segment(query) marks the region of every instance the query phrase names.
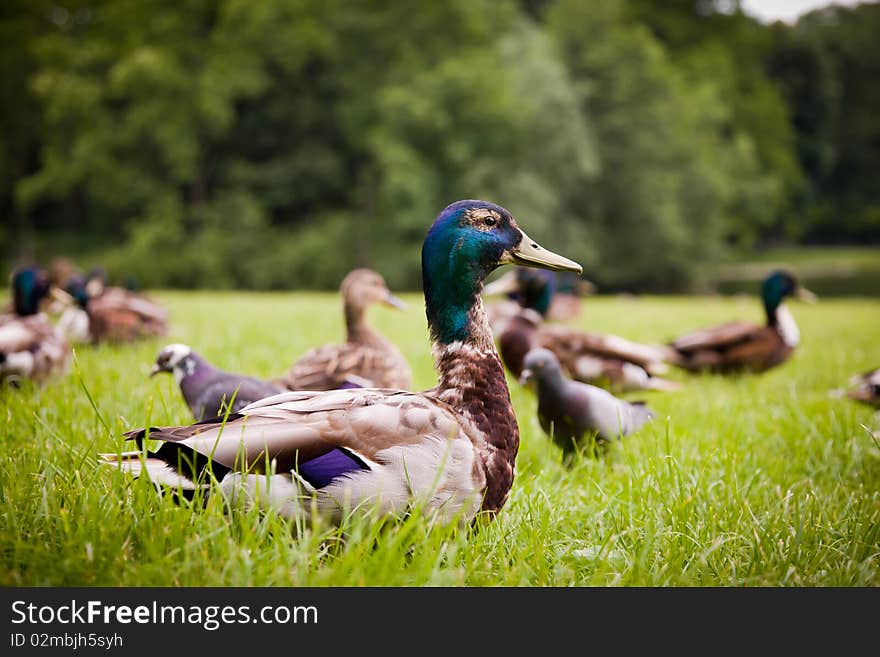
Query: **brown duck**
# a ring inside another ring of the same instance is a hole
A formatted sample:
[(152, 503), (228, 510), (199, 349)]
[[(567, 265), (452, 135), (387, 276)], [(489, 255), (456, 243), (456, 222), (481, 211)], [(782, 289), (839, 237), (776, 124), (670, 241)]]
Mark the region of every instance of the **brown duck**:
[(390, 342), (370, 327), (366, 321), (366, 310), (373, 304), (380, 303), (400, 310), (406, 305), (389, 291), (382, 276), (373, 270), (361, 268), (352, 271), (344, 278), (340, 289), (343, 302), (347, 338), (345, 343), (323, 345), (308, 352), (295, 362), (284, 376), (276, 382), (290, 390), (328, 390), (346, 387), (373, 387), (403, 389), (410, 388), (412, 380), (410, 367), (401, 352)]
[(788, 360), (800, 342), (800, 333), (793, 317), (783, 302), (786, 297), (795, 296), (807, 301), (815, 301), (815, 295), (799, 285), (793, 274), (778, 269), (767, 276), (763, 282), (761, 294), (767, 320), (764, 326), (744, 321), (735, 321), (695, 331), (679, 337), (669, 344), (680, 355), (676, 364), (690, 371), (712, 371), (722, 373), (746, 371), (761, 372), (776, 366)]
[(71, 341), (82, 343), (128, 342), (140, 339), (165, 335), (168, 329), (168, 315), (166, 310), (144, 294), (120, 287), (106, 287), (101, 276), (93, 275), (86, 279), (80, 276), (74, 276), (69, 279), (66, 290), (76, 303), (64, 311), (59, 321), (59, 325)]

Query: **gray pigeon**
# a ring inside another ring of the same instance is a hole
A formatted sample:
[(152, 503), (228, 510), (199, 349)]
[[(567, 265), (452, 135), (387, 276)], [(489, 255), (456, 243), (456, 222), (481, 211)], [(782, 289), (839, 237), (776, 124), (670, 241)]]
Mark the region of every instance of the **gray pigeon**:
[(529, 350), (523, 361), (524, 368), (520, 380), (521, 384), (533, 380), (537, 388), (539, 422), (546, 433), (567, 452), (573, 451), (584, 436), (594, 435), (600, 441), (608, 442), (620, 436), (629, 435), (653, 418), (654, 414), (641, 403), (621, 400), (602, 388), (569, 379), (563, 375), (558, 359), (551, 351), (543, 348)]
[(151, 372), (151, 376), (161, 372), (171, 372), (179, 385), (184, 398), (197, 422), (209, 418), (221, 416), (226, 412), (229, 400), (233, 400), (230, 410), (232, 414), (252, 402), (283, 392), (284, 388), (269, 382), (255, 378), (226, 372), (216, 368), (185, 344), (171, 344), (164, 347), (159, 353)]

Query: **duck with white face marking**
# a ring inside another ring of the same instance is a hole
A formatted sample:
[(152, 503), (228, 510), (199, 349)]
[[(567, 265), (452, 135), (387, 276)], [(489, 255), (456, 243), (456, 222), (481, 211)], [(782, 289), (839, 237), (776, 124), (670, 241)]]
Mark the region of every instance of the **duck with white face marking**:
[(208, 418), (221, 417), (228, 411), (233, 413), (256, 401), (282, 392), (283, 388), (270, 382), (247, 376), (227, 372), (217, 369), (203, 357), (184, 344), (169, 344), (161, 350), (151, 371), (151, 377), (163, 371), (171, 373), (178, 384), (182, 394), (196, 421), (202, 421)]
[(641, 403), (621, 400), (602, 388), (569, 379), (565, 376), (555, 354), (548, 349), (538, 348), (528, 352), (524, 359), (520, 381), (524, 384), (535, 383), (538, 400), (538, 416), (541, 427), (551, 438), (569, 454), (593, 437), (602, 442), (608, 442), (631, 434), (653, 418), (654, 414)]
[(710, 371), (722, 373), (732, 373), (744, 371), (761, 372), (782, 364), (790, 357), (800, 342), (800, 332), (790, 311), (783, 302), (787, 297), (795, 297), (811, 303), (816, 301), (815, 295), (800, 285), (793, 274), (778, 269), (767, 276), (762, 285), (761, 295), (767, 320), (764, 326), (744, 321), (735, 321), (691, 332), (674, 340), (670, 344), (678, 353), (679, 357), (675, 364), (690, 371)]
[(40, 303), (57, 291), (50, 285), (47, 273), (38, 267), (24, 267), (13, 272), (11, 283), (13, 301), (11, 312), (0, 315), (0, 383), (15, 382), (26, 379), (43, 382), (68, 370), (71, 354), (71, 348), (61, 331), (51, 323), (45, 313), (40, 310)]
[(441, 520), (468, 521), (481, 511), (491, 515), (503, 508), (511, 488), (520, 436), (504, 376), (480, 298), (483, 280), (494, 268), (507, 263), (581, 272), (579, 264), (541, 248), (523, 233), (507, 210), (490, 202), (466, 200), (445, 207), (429, 229), (422, 248), (422, 270), (427, 318), (439, 385), (423, 392), (367, 388), (318, 392), (301, 391), (284, 393), (247, 406), (224, 423), (212, 422), (189, 426), (141, 429), (124, 434), (140, 444), (146, 436), (163, 444), (145, 459), (140, 451), (104, 456), (116, 467), (186, 491), (211, 486), (215, 477), (224, 495), (274, 509), (289, 517), (311, 517), (312, 513), (337, 521), (352, 508), (398, 514), (414, 507)]
[(412, 381), (411, 369), (398, 348), (368, 325), (365, 314), (370, 306), (379, 304), (400, 310), (407, 305), (391, 293), (381, 275), (369, 269), (360, 268), (352, 271), (345, 277), (340, 287), (346, 325), (346, 341), (341, 344), (328, 344), (311, 350), (297, 360), (277, 383), (290, 390), (326, 390), (355, 387), (374, 387), (410, 389)]

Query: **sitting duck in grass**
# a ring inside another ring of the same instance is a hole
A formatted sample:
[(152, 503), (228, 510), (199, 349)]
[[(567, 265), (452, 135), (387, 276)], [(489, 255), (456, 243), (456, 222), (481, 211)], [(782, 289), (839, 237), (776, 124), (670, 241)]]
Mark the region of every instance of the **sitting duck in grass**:
[(463, 200), (444, 208), (428, 231), (422, 247), (422, 275), (427, 319), (439, 384), (422, 392), (378, 388), (288, 392), (258, 401), (229, 416), (225, 422), (211, 421), (189, 426), (137, 429), (124, 434), (140, 447), (146, 437), (162, 444), (145, 458), (142, 450), (104, 455), (105, 460), (130, 473), (185, 492), (212, 487), (215, 480), (224, 496), (275, 510), (287, 517), (308, 519), (315, 515), (337, 521), (353, 510), (395, 514), (416, 510), (433, 518), (466, 522), (482, 512), (490, 517), (503, 507), (511, 491), (520, 435), (505, 378), (480, 297), (483, 280), (495, 268), (506, 263), (580, 272), (579, 264), (542, 248), (522, 231), (506, 209), (485, 201)]
[(534, 383), (538, 401), (538, 416), (541, 427), (569, 456), (588, 441), (594, 439), (606, 443), (633, 433), (654, 417), (653, 413), (640, 402), (630, 402), (617, 398), (605, 389), (569, 379), (563, 374), (561, 366), (554, 353), (547, 349), (537, 348), (528, 352), (524, 359), (520, 382), (524, 384)]
[(794, 296), (808, 302), (815, 302), (816, 298), (813, 293), (800, 286), (794, 275), (789, 272), (778, 270), (767, 276), (763, 282), (761, 293), (766, 319), (765, 325), (744, 321), (734, 321), (688, 333), (672, 341), (670, 345), (679, 354), (676, 365), (691, 371), (709, 371), (721, 373), (735, 373), (744, 371), (761, 372), (777, 366), (788, 360), (800, 342), (800, 333), (794, 318), (784, 302), (785, 298)]
[(25, 267), (15, 271), (11, 277), (12, 307), (9, 312), (0, 315), (0, 383), (15, 383), (26, 379), (43, 382), (66, 371), (71, 357), (71, 348), (63, 334), (40, 309), (41, 302), (49, 297), (54, 288), (50, 286), (48, 275), (39, 267)]
[(69, 338), (76, 343), (126, 342), (164, 335), (167, 331), (167, 311), (143, 294), (120, 287), (107, 287), (102, 272), (91, 272), (87, 277), (73, 276), (68, 281), (66, 290), (75, 304), (63, 312), (58, 324)]
[(408, 389), (412, 382), (411, 370), (402, 353), (389, 341), (368, 325), (365, 312), (371, 305), (380, 304), (402, 310), (406, 305), (389, 291), (382, 276), (374, 271), (362, 268), (351, 271), (341, 284), (346, 331), (346, 342), (339, 344), (328, 344), (311, 350), (294, 363), (278, 383), (289, 390), (326, 390), (359, 387), (372, 387)]

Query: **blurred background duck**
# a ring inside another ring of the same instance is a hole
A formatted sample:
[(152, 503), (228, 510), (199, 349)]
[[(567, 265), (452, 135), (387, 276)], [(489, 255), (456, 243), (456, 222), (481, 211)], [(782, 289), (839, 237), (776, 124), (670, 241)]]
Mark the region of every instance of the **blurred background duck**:
[(71, 353), (70, 346), (63, 334), (40, 309), (41, 304), (53, 291), (46, 271), (36, 267), (25, 267), (14, 271), (11, 278), (12, 304), (10, 311), (0, 316), (0, 380), (12, 382), (21, 379), (29, 379), (41, 382), (67, 370)]
[(675, 352), (663, 345), (647, 345), (633, 342), (615, 335), (589, 332), (565, 326), (548, 324), (544, 321), (554, 295), (554, 279), (544, 275), (544, 271), (517, 272), (516, 276), (499, 279), (485, 289), (489, 293), (507, 292), (514, 290), (521, 305), (517, 313), (508, 319), (497, 336), (502, 360), (514, 377), (520, 377), (524, 357), (532, 348), (543, 347), (553, 352), (568, 376), (579, 381), (605, 387), (618, 392), (634, 390), (676, 390), (680, 388), (679, 383), (659, 377), (669, 369), (667, 363), (675, 358)]
[(48, 273), (50, 285), (54, 288), (64, 290), (72, 277), (82, 274), (73, 260), (65, 256), (57, 256), (51, 259), (48, 268)]
[(71, 341), (82, 343), (125, 342), (164, 335), (168, 330), (166, 310), (143, 294), (126, 288), (107, 285), (106, 275), (102, 269), (96, 267), (85, 276), (73, 275), (67, 280), (66, 291), (73, 301), (63, 312), (59, 320), (59, 325)]
[(788, 360), (800, 342), (800, 333), (792, 314), (783, 302), (787, 297), (796, 297), (811, 303), (816, 301), (816, 296), (800, 285), (792, 273), (780, 269), (769, 274), (762, 283), (761, 293), (766, 319), (764, 326), (745, 321), (734, 321), (694, 331), (681, 336), (669, 343), (679, 356), (676, 365), (691, 371), (711, 371), (723, 373), (745, 371), (761, 372), (776, 366)]
[(400, 310), (406, 305), (391, 293), (381, 274), (361, 267), (352, 271), (344, 279), (340, 287), (346, 328), (346, 343), (320, 346), (308, 352), (295, 362), (278, 383), (291, 390), (328, 390), (346, 387), (370, 387), (408, 389), (412, 382), (411, 370), (406, 360), (397, 347), (369, 326), (366, 320), (366, 312), (371, 305), (382, 304)]
[(558, 273), (547, 270), (534, 270), (524, 267), (517, 267), (485, 286), (484, 297), (503, 294), (504, 298), (486, 304), (485, 308), (494, 335), (499, 335), (509, 319), (518, 313), (522, 306), (528, 307), (528, 303), (524, 298), (538, 277), (543, 278), (546, 287), (543, 291), (550, 301), (545, 316), (546, 320), (564, 322), (576, 318), (581, 311), (581, 297), (596, 293), (594, 284), (570, 272), (562, 272)]
[(605, 389), (566, 378), (556, 356), (548, 349), (538, 348), (530, 351), (525, 355), (520, 382), (525, 385), (533, 384), (536, 389), (538, 404), (537, 411), (540, 425), (544, 431), (569, 456), (593, 437), (600, 442), (608, 442), (631, 434), (653, 418), (654, 414), (640, 402), (630, 402), (617, 398)]
[(853, 377), (850, 381), (850, 386), (845, 392), (846, 396), (854, 400), (880, 408), (880, 368), (878, 368)]
[(212, 421), (188, 426), (142, 429), (126, 432), (125, 436), (140, 443), (147, 437), (162, 444), (146, 458), (141, 451), (102, 455), (106, 461), (136, 476), (145, 475), (153, 482), (188, 491), (211, 486), (212, 474), (224, 496), (277, 510), (282, 516), (311, 518), (317, 514), (336, 522), (354, 508), (363, 512), (402, 513), (412, 509), (444, 520), (466, 522), (483, 512), (490, 518), (506, 504), (512, 484), (519, 445), (518, 427), (505, 378), (479, 296), (485, 276), (500, 265), (509, 263), (581, 271), (578, 264), (542, 248), (521, 230), (506, 209), (491, 203), (470, 200), (453, 203), (437, 216), (422, 244), (422, 271), (425, 306), (439, 385), (423, 392), (374, 389), (288, 392), (253, 403), (222, 422)]
[(151, 376), (164, 372), (171, 373), (179, 386), (183, 397), (197, 422), (208, 418), (221, 417), (228, 411), (234, 413), (251, 403), (284, 391), (281, 386), (257, 378), (223, 371), (215, 367), (189, 346), (184, 344), (170, 344), (161, 349), (151, 371)]

